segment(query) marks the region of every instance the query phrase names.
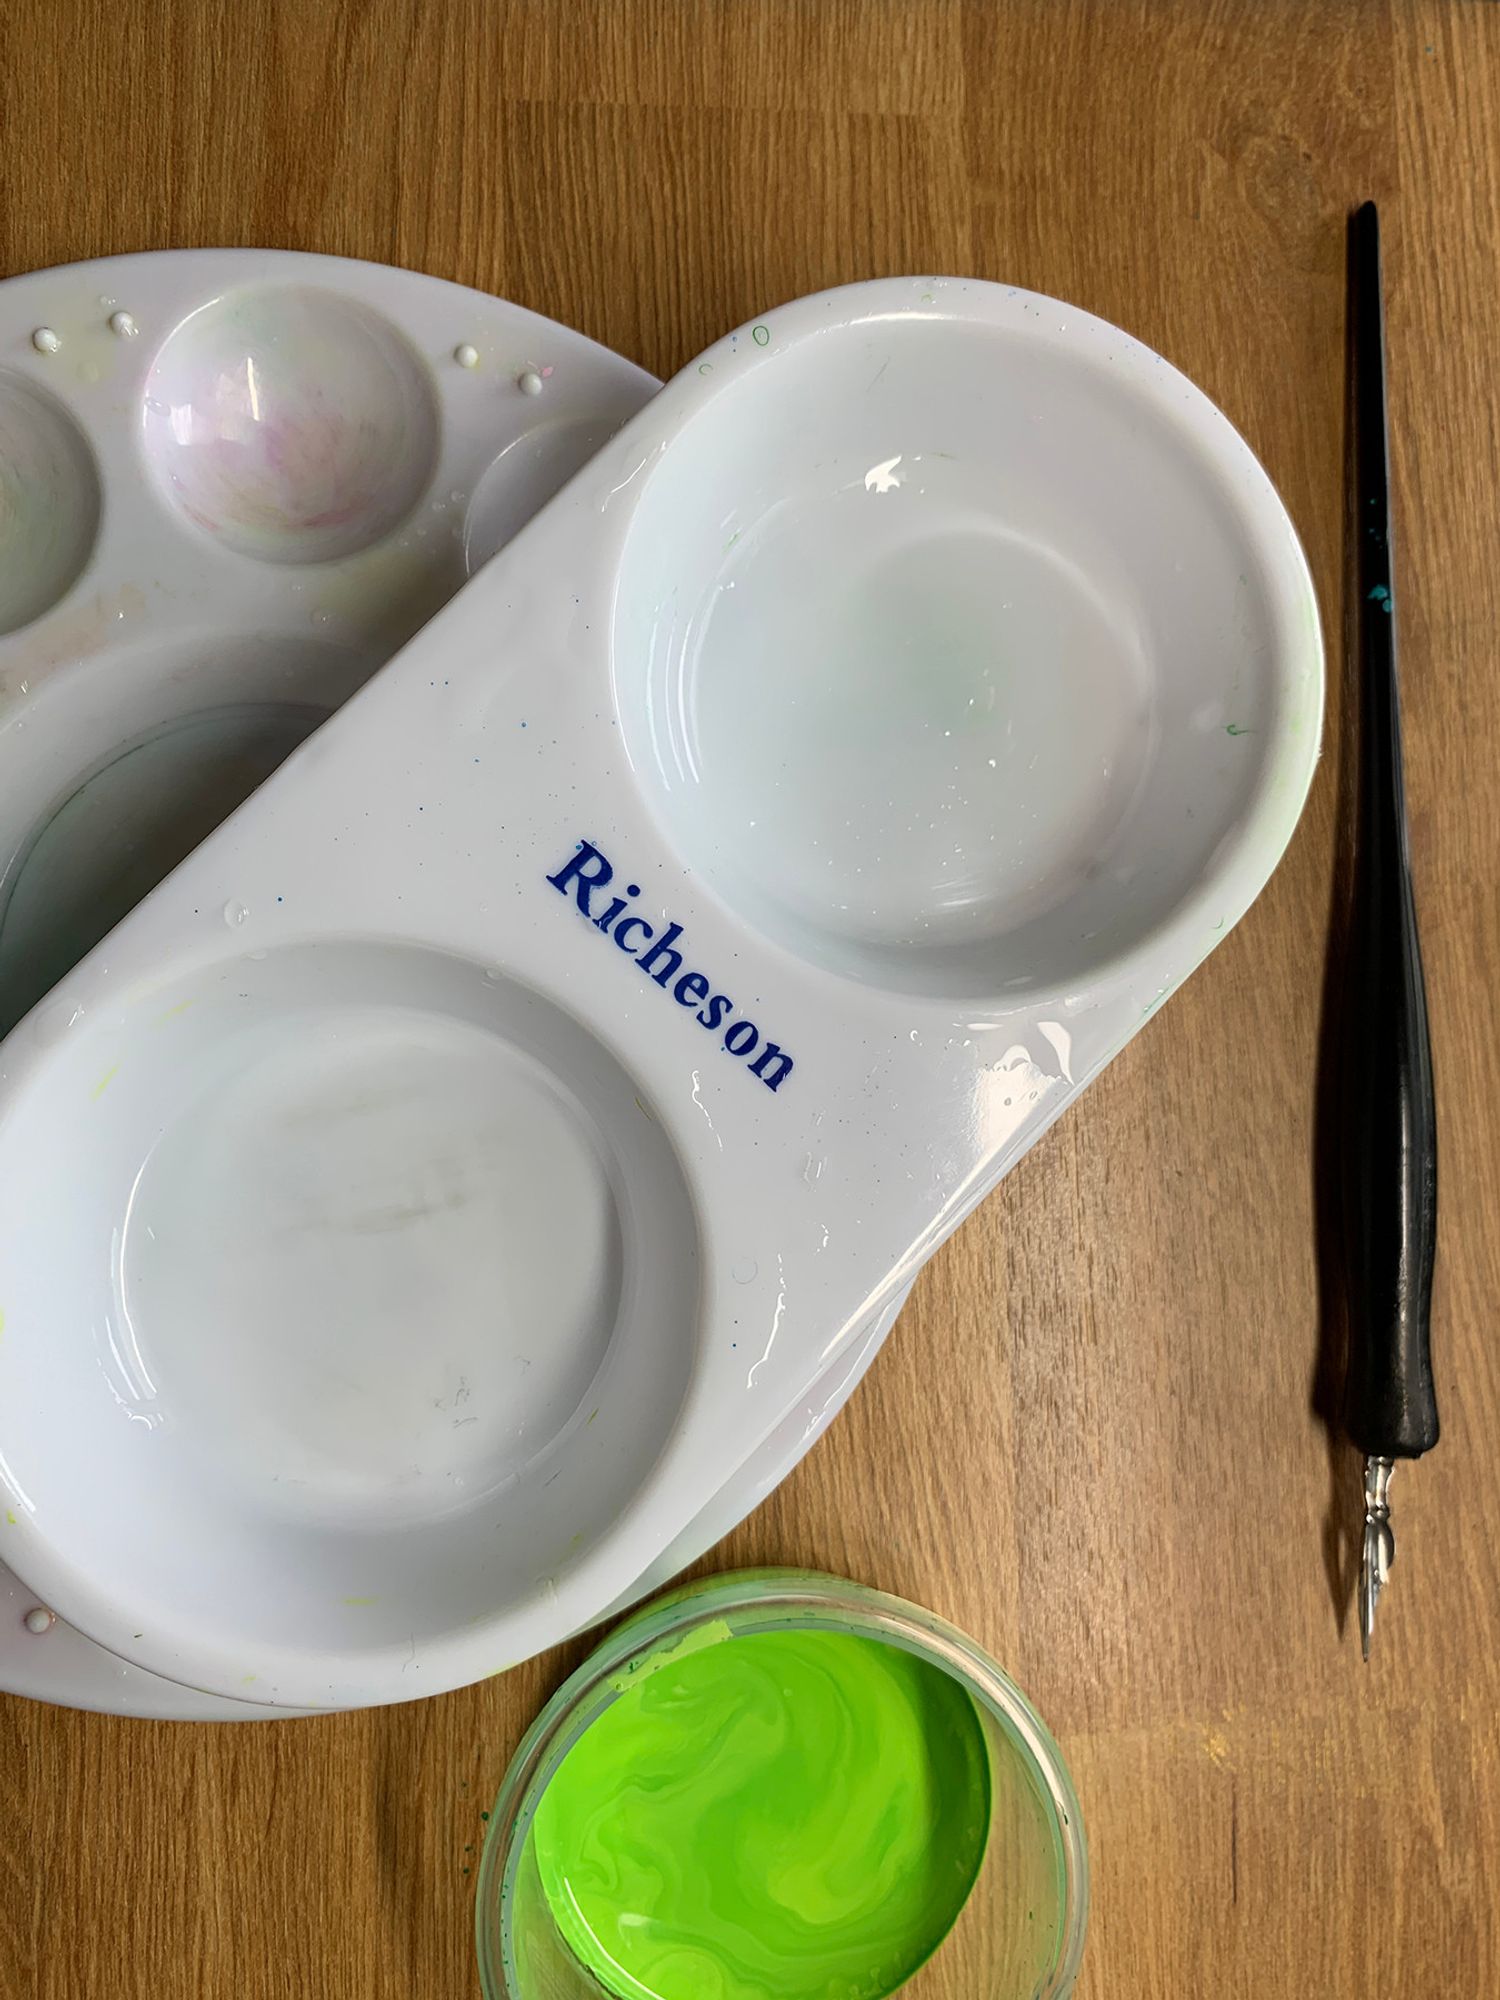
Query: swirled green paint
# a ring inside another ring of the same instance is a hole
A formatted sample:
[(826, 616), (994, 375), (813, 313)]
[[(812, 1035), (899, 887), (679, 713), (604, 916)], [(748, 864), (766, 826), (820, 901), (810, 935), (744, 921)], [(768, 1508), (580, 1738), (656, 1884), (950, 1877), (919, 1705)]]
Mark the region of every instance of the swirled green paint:
[(534, 1825), (534, 1855), (553, 1916), (572, 1953), (620, 2000), (880, 2000), (900, 1986), (937, 1949), (961, 1910), (983, 1861), (990, 1817), (989, 1756), (977, 1711), (964, 1688), (940, 1669), (879, 1641), (824, 1631), (791, 1630), (731, 1637), (650, 1660), (573, 1747), (543, 1795)]

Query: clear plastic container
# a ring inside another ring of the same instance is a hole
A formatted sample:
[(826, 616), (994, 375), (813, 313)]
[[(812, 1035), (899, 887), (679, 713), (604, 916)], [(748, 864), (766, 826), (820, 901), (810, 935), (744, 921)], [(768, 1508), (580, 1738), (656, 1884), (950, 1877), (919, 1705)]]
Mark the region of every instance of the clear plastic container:
[(950, 1673), (969, 1691), (984, 1727), (991, 1761), (992, 1825), (979, 1878), (952, 1931), (933, 1957), (898, 1989), (905, 2000), (1062, 2000), (1074, 1987), (1084, 1939), (1088, 1898), (1087, 1860), (1077, 1800), (1057, 1746), (1023, 1694), (971, 1639), (923, 1609), (852, 1582), (811, 1572), (775, 1568), (708, 1578), (646, 1606), (613, 1632), (554, 1696), (522, 1742), (499, 1790), (478, 1875), (476, 1937), (485, 2000), (597, 2000), (606, 1990), (573, 1956), (555, 1924), (534, 1862), (531, 1829), (541, 1796), (575, 1741), (614, 1700), (633, 1663), (711, 1623), (727, 1624), (733, 1635), (806, 1627), (851, 1634), (901, 1647)]

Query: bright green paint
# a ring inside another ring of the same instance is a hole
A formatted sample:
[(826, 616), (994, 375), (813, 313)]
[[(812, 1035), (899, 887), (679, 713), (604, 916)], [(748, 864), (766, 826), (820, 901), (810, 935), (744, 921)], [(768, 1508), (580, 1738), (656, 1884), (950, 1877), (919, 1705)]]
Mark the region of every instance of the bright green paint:
[(544, 1793), (534, 1824), (535, 1858), (554, 1917), (571, 1950), (621, 2000), (877, 2000), (895, 1990), (936, 1949), (962, 1908), (982, 1862), (990, 1818), (989, 1754), (968, 1692), (938, 1668), (878, 1641), (830, 1632), (782, 1631), (734, 1637), (719, 1626), (715, 1643), (681, 1646), (649, 1660), (570, 1752)]

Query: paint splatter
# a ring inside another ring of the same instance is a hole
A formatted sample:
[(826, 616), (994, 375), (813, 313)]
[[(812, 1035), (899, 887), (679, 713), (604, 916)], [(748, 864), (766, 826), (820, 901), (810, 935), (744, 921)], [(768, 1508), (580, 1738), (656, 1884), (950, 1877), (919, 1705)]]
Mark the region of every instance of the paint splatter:
[(752, 328), (752, 338), (758, 346), (764, 347), (769, 344), (770, 336), (769, 328), (761, 323)]
[(97, 1102), (119, 1071), (120, 1066), (117, 1062), (100, 1078), (91, 1091), (91, 1099)]
[(1388, 615), (1392, 612), (1392, 603), (1390, 591), (1386, 586), (1376, 585), (1369, 591), (1367, 600), (1376, 604)]
[(1254, 733), (1248, 726), (1235, 723), (1226, 724), (1225, 733), (1232, 737), (1236, 737), (1247, 734)]

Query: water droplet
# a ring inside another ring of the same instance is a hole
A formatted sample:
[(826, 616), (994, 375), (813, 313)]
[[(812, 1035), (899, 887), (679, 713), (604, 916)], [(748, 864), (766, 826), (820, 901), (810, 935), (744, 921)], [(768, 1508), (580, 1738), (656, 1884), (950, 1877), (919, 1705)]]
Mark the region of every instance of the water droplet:
[(752, 1258), (745, 1258), (736, 1263), (732, 1268), (731, 1275), (736, 1283), (746, 1285), (752, 1283), (758, 1274), (758, 1263)]
[(38, 352), (51, 355), (57, 353), (62, 345), (61, 338), (52, 328), (43, 326), (35, 329), (31, 336), (32, 345)]
[(138, 332), (138, 326), (131, 314), (123, 310), (118, 310), (111, 314), (108, 323), (110, 331), (119, 338), (128, 339), (134, 338)]
[(250, 914), (249, 908), (232, 898), (224, 905), (222, 914), (225, 924), (231, 928), (241, 927), (249, 918)]
[(464, 342), (455, 347), (453, 354), (454, 360), (460, 367), (471, 370), (477, 367), (480, 358), (477, 348), (470, 343)]
[(541, 374), (535, 369), (525, 369), (518, 378), (517, 385), (521, 393), (529, 397), (534, 397), (542, 394), (543, 382)]

